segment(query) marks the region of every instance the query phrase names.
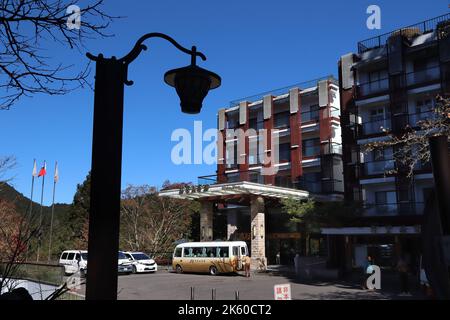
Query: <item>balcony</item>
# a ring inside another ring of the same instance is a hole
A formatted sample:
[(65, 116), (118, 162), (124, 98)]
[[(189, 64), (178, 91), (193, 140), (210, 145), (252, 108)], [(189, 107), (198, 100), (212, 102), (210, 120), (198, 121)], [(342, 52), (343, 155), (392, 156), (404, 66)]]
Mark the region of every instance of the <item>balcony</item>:
[(409, 114), (409, 124), (413, 127), (417, 127), (419, 122), (422, 121), (433, 119), (436, 117), (436, 112), (435, 114), (434, 110), (430, 109), (425, 111), (413, 114)]
[(290, 126), (290, 113), (288, 112), (281, 112), (283, 113), (274, 114), (273, 117), (274, 123), (273, 121), (274, 128), (278, 129), (289, 128)]
[(321, 154), (324, 155), (337, 154), (342, 155), (342, 146), (340, 143), (334, 142), (330, 142), (332, 143), (326, 143), (321, 145)]
[(384, 78), (382, 79), (376, 80), (364, 83), (358, 85), (358, 98), (360, 98), (382, 93), (387, 93), (389, 89), (389, 78)]
[(303, 123), (311, 121), (318, 121), (319, 119), (319, 110), (313, 110), (311, 111), (302, 112), (301, 115), (301, 122)]
[(438, 65), (439, 66), (434, 66), (426, 69), (412, 72), (406, 74), (406, 82), (407, 86), (414, 86), (424, 84), (426, 84), (440, 80), (440, 66)]
[(257, 134), (259, 132), (257, 131), (264, 129), (264, 121), (257, 121), (257, 119), (250, 119), (249, 122), (249, 128), (255, 130)]
[(422, 215), (425, 207), (425, 203), (413, 202), (402, 202), (398, 203), (373, 204), (364, 204), (364, 215), (369, 216), (397, 216), (401, 215), (405, 216), (416, 215)]
[(363, 174), (367, 176), (368, 175), (375, 175), (384, 174), (395, 169), (395, 160), (393, 159), (385, 159), (387, 160), (382, 160), (367, 162), (362, 163), (363, 169)]
[(391, 119), (389, 118), (382, 118), (384, 119), (379, 119), (363, 123), (362, 124), (362, 135), (366, 136), (367, 135), (380, 134), (384, 132), (384, 130), (389, 131), (390, 131), (391, 127)]
[(320, 194), (324, 194), (339, 193), (343, 192), (343, 182), (340, 180), (335, 180), (331, 179), (327, 180), (318, 179), (314, 180), (310, 180), (303, 178), (299, 178), (301, 179), (297, 182), (293, 184), (296, 189), (305, 190), (311, 193)]
[(315, 144), (317, 145), (305, 146), (303, 148), (302, 153), (303, 157), (314, 157), (319, 156), (321, 151), (321, 147), (320, 144)]

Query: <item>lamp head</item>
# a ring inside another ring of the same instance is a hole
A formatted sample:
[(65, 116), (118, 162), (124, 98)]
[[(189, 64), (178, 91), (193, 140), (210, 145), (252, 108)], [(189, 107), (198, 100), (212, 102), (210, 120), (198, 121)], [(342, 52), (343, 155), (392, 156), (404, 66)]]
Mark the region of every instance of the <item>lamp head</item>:
[(190, 114), (196, 114), (200, 112), (202, 105), (204, 99), (210, 90), (219, 87), (221, 83), (221, 78), (216, 74), (200, 67), (192, 63), (191, 65), (166, 72), (164, 76), (164, 81), (169, 85), (175, 88), (180, 98), (180, 103), (182, 112)]

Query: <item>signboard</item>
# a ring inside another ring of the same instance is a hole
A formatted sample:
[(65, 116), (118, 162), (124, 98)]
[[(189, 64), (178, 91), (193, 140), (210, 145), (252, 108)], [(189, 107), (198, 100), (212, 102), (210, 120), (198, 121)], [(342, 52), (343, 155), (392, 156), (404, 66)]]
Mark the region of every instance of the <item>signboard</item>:
[(274, 286), (274, 300), (291, 300), (291, 288), (290, 284), (280, 284)]

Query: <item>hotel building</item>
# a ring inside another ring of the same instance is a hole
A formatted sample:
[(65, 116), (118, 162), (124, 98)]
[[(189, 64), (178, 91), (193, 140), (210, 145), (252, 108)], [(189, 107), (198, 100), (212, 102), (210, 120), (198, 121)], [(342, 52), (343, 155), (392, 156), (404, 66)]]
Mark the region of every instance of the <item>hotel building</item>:
[(417, 265), (420, 255), (421, 244), (420, 239), (424, 204), (434, 185), (430, 162), (416, 165), (413, 176), (408, 176), (409, 168), (396, 161), (397, 150), (391, 147), (366, 153), (363, 146), (367, 143), (389, 139), (393, 136), (402, 136), (408, 127), (418, 128), (418, 122), (434, 116), (433, 110), (437, 94), (450, 94), (450, 13), (423, 22), (359, 42), (357, 52), (344, 55), (339, 59), (339, 82), (342, 113), (341, 117), (343, 145), (344, 185), (345, 199), (349, 201), (362, 201), (365, 209), (363, 217), (350, 226), (343, 228), (324, 228), (323, 233), (328, 235), (333, 243), (331, 258), (332, 265), (344, 271), (363, 265), (368, 254), (375, 258), (376, 265), (391, 265), (400, 252), (406, 253), (410, 256), (412, 265)]

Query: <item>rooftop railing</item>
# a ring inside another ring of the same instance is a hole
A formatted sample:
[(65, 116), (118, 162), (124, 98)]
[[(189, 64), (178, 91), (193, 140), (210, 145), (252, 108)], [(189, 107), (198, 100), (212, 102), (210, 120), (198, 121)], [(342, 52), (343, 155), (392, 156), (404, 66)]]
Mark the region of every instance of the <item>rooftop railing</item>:
[(358, 42), (358, 53), (361, 54), (365, 52), (373, 49), (380, 48), (386, 46), (387, 39), (395, 34), (410, 35), (412, 30), (416, 30), (419, 34), (423, 34), (434, 31), (439, 23), (446, 22), (444, 21), (450, 20), (450, 14), (446, 14), (430, 19), (402, 28), (371, 38)]
[(301, 90), (303, 90), (317, 86), (317, 83), (322, 80), (328, 80), (337, 85), (338, 85), (338, 81), (332, 74), (327, 76), (308, 81), (295, 84), (289, 86), (268, 91), (264, 92), (254, 95), (234, 100), (230, 102), (230, 107), (238, 106), (240, 102), (245, 101), (251, 102), (255, 102), (259, 100), (262, 100), (264, 96), (269, 95), (277, 96), (289, 93), (289, 90), (293, 88), (298, 88)]

